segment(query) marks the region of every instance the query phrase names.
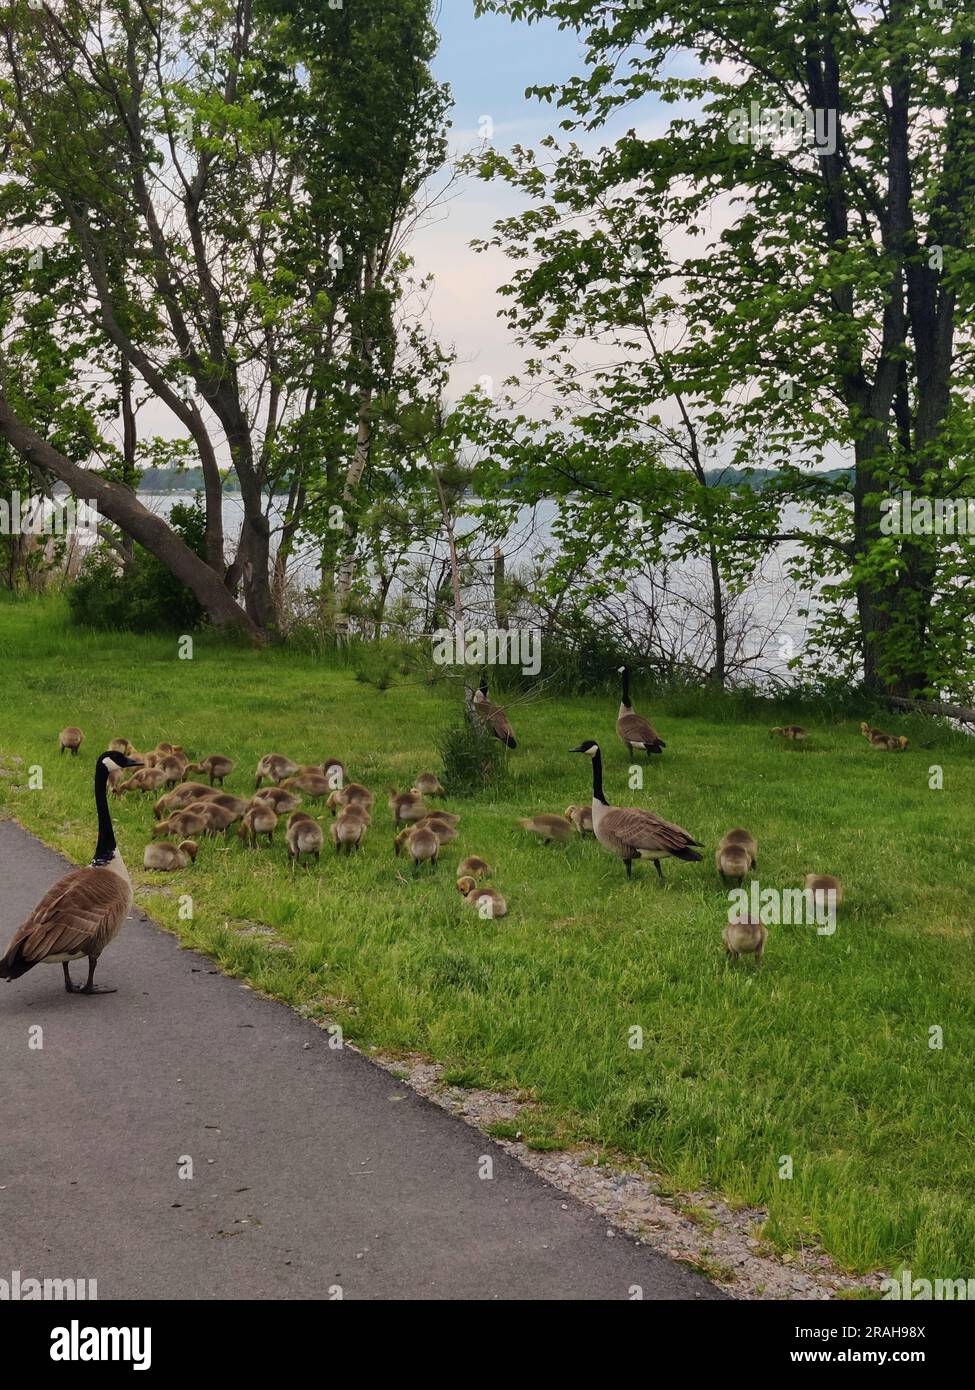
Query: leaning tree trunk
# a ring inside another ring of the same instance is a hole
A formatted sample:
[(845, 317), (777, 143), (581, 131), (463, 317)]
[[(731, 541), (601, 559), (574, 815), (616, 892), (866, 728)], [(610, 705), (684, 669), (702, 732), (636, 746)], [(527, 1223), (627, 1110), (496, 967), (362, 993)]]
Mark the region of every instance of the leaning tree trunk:
[(334, 629), (335, 635), (340, 641), (349, 635), (349, 608), (355, 568), (355, 549), (358, 529), (354, 517), (358, 491), (368, 462), (372, 439), (373, 382), (372, 377), (373, 344), (366, 317), (370, 297), (376, 286), (376, 254), (371, 250), (366, 257), (363, 272), (363, 314), (359, 355), (364, 377), (359, 393), (356, 443), (352, 460), (347, 470), (342, 496), (343, 516), (343, 546), (336, 579)]
[(76, 499), (94, 501), (98, 511), (158, 558), (174, 576), (193, 592), (215, 626), (240, 629), (257, 642), (265, 640), (265, 634), (235, 602), (220, 577), (182, 541), (162, 518), (148, 511), (131, 490), (74, 464), (18, 418), (11, 409), (4, 393), (0, 389), (0, 433), (28, 462), (46, 471), (66, 484)]

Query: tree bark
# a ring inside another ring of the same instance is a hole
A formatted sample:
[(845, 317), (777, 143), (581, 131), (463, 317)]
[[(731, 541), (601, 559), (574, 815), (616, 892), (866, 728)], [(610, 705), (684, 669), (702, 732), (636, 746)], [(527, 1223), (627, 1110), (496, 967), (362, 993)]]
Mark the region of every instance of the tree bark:
[(66, 484), (76, 499), (94, 501), (100, 513), (115, 523), (153, 554), (196, 596), (216, 627), (240, 629), (257, 642), (265, 641), (265, 634), (236, 604), (218, 575), (185, 544), (162, 519), (145, 508), (131, 490), (73, 463), (16, 417), (0, 389), (0, 432), (13, 448), (32, 464), (45, 470)]

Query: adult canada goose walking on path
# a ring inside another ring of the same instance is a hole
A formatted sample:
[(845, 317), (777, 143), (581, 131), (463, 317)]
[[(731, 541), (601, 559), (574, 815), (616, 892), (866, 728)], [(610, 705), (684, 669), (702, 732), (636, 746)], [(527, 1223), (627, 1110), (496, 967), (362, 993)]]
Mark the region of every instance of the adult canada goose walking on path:
[[(110, 751), (98, 756), (95, 767), (94, 791), (98, 820), (98, 839), (91, 866), (72, 870), (54, 885), (15, 934), (0, 964), (0, 979), (15, 980), (40, 963), (63, 964), (65, 991), (89, 994), (116, 992), (111, 988), (92, 984), (98, 958), (119, 930), (131, 906), (133, 894), (129, 875), (118, 851), (110, 816), (107, 793), (109, 774), (113, 767), (130, 767), (139, 765), (121, 752)], [(88, 979), (84, 986), (75, 986), (70, 979), (69, 961), (88, 958)]]
[(569, 751), (585, 753), (591, 758), (593, 770), (593, 789), (592, 810), (594, 835), (600, 844), (623, 860), (628, 878), (632, 876), (632, 861), (636, 858), (653, 859), (659, 878), (664, 878), (659, 861), (665, 857), (673, 857), (687, 861), (698, 862), (703, 858), (691, 847), (702, 847), (686, 830), (640, 808), (618, 808), (608, 805), (603, 792), (601, 753), (598, 743), (588, 740)]
[(666, 746), (649, 722), (633, 710), (630, 694), (630, 674), (629, 667), (624, 665), (618, 669), (622, 677), (622, 696), (616, 725), (617, 733), (626, 746), (628, 754), (632, 758), (633, 748), (642, 748), (646, 752), (648, 762), (650, 753), (660, 754)]

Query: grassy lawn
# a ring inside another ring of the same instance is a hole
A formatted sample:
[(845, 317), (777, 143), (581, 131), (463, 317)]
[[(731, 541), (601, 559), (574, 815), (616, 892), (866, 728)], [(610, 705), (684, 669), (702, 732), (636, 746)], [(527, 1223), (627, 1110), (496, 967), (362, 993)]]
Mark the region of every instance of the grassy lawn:
[[(291, 877), (282, 836), (271, 851), (205, 842), (195, 867), (174, 875), (146, 875), (140, 864), (152, 819), (151, 800), (114, 802), (117, 839), (136, 882), (153, 885), (145, 910), (260, 989), (339, 1021), (357, 1044), (430, 1053), (469, 1084), (525, 1089), (540, 1103), (521, 1126), (534, 1144), (562, 1146), (585, 1140), (644, 1158), (681, 1189), (707, 1185), (734, 1200), (769, 1207), (767, 1236), (784, 1248), (815, 1238), (848, 1269), (907, 1264), (918, 1278), (975, 1275), (975, 1008), (975, 958), (972, 934), (975, 744), (932, 723), (861, 712), (913, 741), (905, 755), (879, 754), (856, 734), (857, 721), (692, 695), (636, 696), (637, 709), (651, 715), (669, 746), (648, 770), (644, 792), (627, 790), (627, 755), (614, 733), (615, 698), (543, 699), (512, 714), (520, 743), (501, 793), (445, 803), (462, 814), (460, 839), (445, 849), (437, 875), (405, 883), (406, 863), (394, 858), (385, 783), (406, 787), (420, 769), (439, 770), (434, 747), (457, 693), (410, 684), (381, 693), (313, 656), (248, 651), (199, 636), (193, 661), (177, 660), (175, 639), (93, 635), (69, 629), (59, 603), (0, 603), (0, 752), (15, 775), (0, 777), (0, 808), (80, 863), (93, 852), (92, 757), (121, 734), (143, 749), (167, 738), (199, 756), (218, 751), (239, 759), (227, 790), (249, 790), (258, 756), (275, 750), (312, 763), (334, 755), (378, 793), (373, 826), (359, 858), (336, 859), (329, 848), (319, 868)], [(517, 817), (589, 800), (590, 762), (566, 750), (588, 736), (603, 742), (607, 796), (617, 803), (647, 805), (690, 829), (705, 845), (703, 864), (667, 863), (665, 885), (646, 864), (627, 883), (621, 864), (590, 840), (545, 848), (517, 826)], [(848, 892), (834, 937), (805, 926), (772, 927), (763, 965), (726, 963), (720, 937), (728, 906), (711, 858), (718, 837), (740, 823), (758, 836), (762, 887), (799, 887), (807, 870), (839, 874)], [(486, 856), (511, 907), (508, 918), (489, 924), (461, 906), (451, 869), (467, 853)], [(770, 739), (767, 726), (796, 719), (812, 728), (807, 746)], [(87, 734), (80, 758), (58, 757), (57, 731), (70, 722)], [(178, 894), (192, 892), (194, 920), (178, 921)], [(26, 766), (43, 766), (43, 790), (26, 790)], [(929, 789), (931, 765), (944, 767), (944, 790)], [(642, 1051), (627, 1046), (634, 1024), (645, 1030)], [(932, 1027), (944, 1029), (943, 1049), (928, 1047)], [(793, 1178), (779, 1178), (784, 1155), (792, 1156)], [(17, 924), (0, 911), (3, 941)]]

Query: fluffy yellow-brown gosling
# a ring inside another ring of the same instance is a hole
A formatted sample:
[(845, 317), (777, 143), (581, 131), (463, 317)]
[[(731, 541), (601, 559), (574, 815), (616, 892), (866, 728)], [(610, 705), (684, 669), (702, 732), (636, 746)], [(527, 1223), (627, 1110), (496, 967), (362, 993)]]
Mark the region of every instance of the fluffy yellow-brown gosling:
[(184, 869), (197, 858), (198, 846), (193, 840), (184, 840), (178, 845), (168, 841), (160, 843), (155, 842), (147, 844), (144, 851), (143, 864), (147, 870), (170, 871)]
[(727, 954), (736, 960), (743, 954), (754, 954), (760, 962), (767, 941), (768, 931), (764, 924), (746, 918), (740, 921), (727, 924), (723, 931), (723, 939)]
[(73, 726), (67, 726), (59, 732), (59, 745), (60, 755), (67, 751), (76, 756), (84, 739), (84, 735), (80, 728)]
[(520, 819), (518, 823), (524, 829), (540, 837), (545, 845), (553, 841), (564, 842), (568, 841), (573, 835), (573, 825), (571, 821), (562, 816), (544, 813), (532, 817)]

